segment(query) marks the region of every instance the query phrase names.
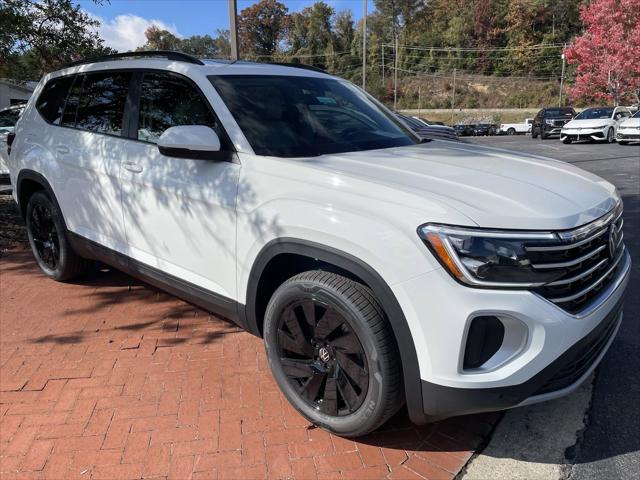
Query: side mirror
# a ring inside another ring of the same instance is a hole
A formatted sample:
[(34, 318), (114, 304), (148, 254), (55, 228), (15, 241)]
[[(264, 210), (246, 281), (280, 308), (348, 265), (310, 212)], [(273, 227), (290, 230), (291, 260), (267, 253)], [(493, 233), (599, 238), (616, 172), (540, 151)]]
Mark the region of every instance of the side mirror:
[(157, 144), (161, 154), (172, 157), (203, 160), (221, 160), (224, 154), (221, 150), (221, 145), (219, 137), (214, 130), (207, 126), (193, 125), (172, 127), (164, 131), (160, 137)]

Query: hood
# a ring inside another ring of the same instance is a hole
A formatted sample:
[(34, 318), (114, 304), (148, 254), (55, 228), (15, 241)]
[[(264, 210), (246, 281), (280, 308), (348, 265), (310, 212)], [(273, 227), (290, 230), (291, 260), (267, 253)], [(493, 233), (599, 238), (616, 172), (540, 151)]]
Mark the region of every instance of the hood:
[(576, 119), (572, 120), (564, 125), (564, 128), (592, 128), (610, 124), (612, 119), (608, 118), (609, 119), (580, 119), (576, 120)]
[(635, 117), (637, 118), (629, 118), (622, 122), (619, 127), (640, 127), (640, 117)]
[(463, 214), (478, 226), (490, 228), (557, 230), (573, 228), (598, 218), (613, 208), (618, 198), (614, 186), (604, 180), (569, 164), (551, 159), (498, 149), (445, 141), (434, 142), (413, 146), (380, 150), (327, 155), (303, 160), (308, 166), (324, 169), (403, 192), (402, 198), (411, 198), (411, 208), (420, 208), (420, 204), (440, 203)]

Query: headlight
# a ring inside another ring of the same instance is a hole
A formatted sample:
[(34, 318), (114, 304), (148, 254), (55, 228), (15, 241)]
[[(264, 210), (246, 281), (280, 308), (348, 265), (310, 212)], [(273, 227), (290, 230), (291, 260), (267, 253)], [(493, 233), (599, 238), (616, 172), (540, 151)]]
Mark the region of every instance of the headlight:
[(552, 119), (545, 119), (545, 123), (548, 125), (554, 125), (555, 121)]
[(601, 125), (603, 126), (591, 127), (594, 129), (604, 129), (608, 127), (608, 125)]
[(543, 245), (547, 243), (557, 243), (559, 237), (549, 232), (524, 232), (478, 229), (432, 224), (420, 226), (417, 232), (446, 270), (457, 280), (471, 286), (486, 287), (532, 288), (541, 286), (562, 276), (563, 272), (536, 271), (532, 267), (525, 248), (527, 244)]

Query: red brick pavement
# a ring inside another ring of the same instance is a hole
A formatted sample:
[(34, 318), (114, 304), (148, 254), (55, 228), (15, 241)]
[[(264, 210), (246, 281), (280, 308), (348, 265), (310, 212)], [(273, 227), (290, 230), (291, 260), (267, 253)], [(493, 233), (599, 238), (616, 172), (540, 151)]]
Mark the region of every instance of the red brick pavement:
[(495, 422), (496, 415), (466, 416), (418, 428), (410, 424), (402, 412), (376, 433), (355, 441), (334, 436), (310, 425), (284, 400), (270, 374), (261, 340), (208, 313), (144, 285), (120, 273), (104, 270), (71, 285), (52, 282), (40, 274), (29, 252), (15, 251), (0, 260), (0, 478), (99, 479), (103, 478), (248, 479), (256, 478), (301, 479), (453, 478), (458, 473)]

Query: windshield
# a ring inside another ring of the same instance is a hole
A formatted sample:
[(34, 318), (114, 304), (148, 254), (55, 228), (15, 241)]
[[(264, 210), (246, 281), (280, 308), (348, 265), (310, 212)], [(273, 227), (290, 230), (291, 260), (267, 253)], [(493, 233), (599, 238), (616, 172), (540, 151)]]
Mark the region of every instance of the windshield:
[(640, 118), (640, 110), (639, 110), (630, 118)]
[(234, 117), (256, 154), (283, 157), (302, 157), (412, 145), (419, 141), (395, 119), (366, 94), (348, 82), (334, 79), (307, 77), (259, 75), (223, 75), (208, 77)]
[(576, 120), (597, 119), (610, 119), (613, 114), (614, 108), (590, 108), (585, 110), (579, 114), (575, 118)]

